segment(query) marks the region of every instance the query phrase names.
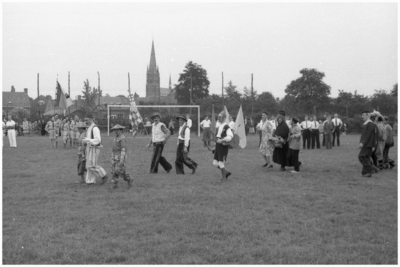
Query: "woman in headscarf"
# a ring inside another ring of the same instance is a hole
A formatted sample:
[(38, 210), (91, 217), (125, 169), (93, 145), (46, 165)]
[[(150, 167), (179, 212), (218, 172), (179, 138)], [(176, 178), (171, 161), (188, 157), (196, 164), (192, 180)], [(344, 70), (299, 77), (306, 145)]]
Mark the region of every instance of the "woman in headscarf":
[(261, 153), (263, 157), (266, 162), (264, 166), (262, 167), (272, 168), (273, 166), (271, 159), (272, 153), (273, 155), (274, 148), (273, 146), (269, 140), (272, 137), (273, 133), (273, 128), (272, 124), (268, 121), (268, 116), (267, 112), (263, 112), (262, 115), (262, 119), (260, 127), (260, 132), (261, 130), (262, 136), (261, 143), (259, 149), (259, 153)]
[(279, 144), (278, 147), (275, 143), (275, 146), (273, 154), (273, 162), (274, 162), (281, 165), (280, 171), (285, 171), (285, 167), (288, 166), (287, 161), (288, 148), (288, 144), (287, 140), (289, 135), (289, 128), (285, 121), (285, 116), (284, 111), (280, 111), (280, 114), (277, 116), (276, 121), (277, 119), (277, 124), (275, 132), (273, 136), (274, 138), (279, 140)]

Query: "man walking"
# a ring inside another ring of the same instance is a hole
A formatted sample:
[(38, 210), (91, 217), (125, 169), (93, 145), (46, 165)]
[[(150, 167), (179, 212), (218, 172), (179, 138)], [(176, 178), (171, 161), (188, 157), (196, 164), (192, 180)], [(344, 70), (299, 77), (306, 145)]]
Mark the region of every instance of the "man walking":
[(105, 183), (108, 177), (106, 171), (102, 167), (98, 165), (98, 160), (100, 152), (100, 148), (102, 148), (100, 130), (98, 126), (93, 122), (93, 114), (89, 113), (85, 115), (85, 122), (88, 127), (86, 134), (86, 138), (81, 141), (86, 144), (86, 167), (87, 171), (86, 178), (86, 184), (90, 185), (96, 183), (96, 178), (101, 178), (102, 180), (101, 184)]
[(52, 118), (47, 122), (45, 129), (45, 130), (49, 135), (49, 136), (51, 143), (51, 147), (53, 148), (57, 147), (55, 145), (55, 143), (57, 140), (57, 135), (55, 133), (55, 126), (54, 117), (50, 117)]
[(332, 120), (334, 127), (333, 138), (332, 142), (332, 146), (336, 146), (334, 145), (335, 141), (335, 136), (337, 139), (337, 146), (340, 146), (340, 141), (341, 129), (343, 124), (341, 120), (341, 119), (338, 118), (338, 114), (336, 112), (334, 115), (334, 119), (332, 119)]
[(370, 119), (370, 115), (368, 111), (365, 111), (361, 114), (364, 121), (362, 128), (359, 147), (361, 149), (358, 156), (359, 160), (363, 166), (362, 171), (362, 176), (367, 177), (371, 177), (373, 168), (371, 162), (371, 156), (377, 145), (377, 140), (376, 135), (378, 134), (376, 128), (374, 124)]
[(198, 164), (188, 157), (190, 137), (190, 130), (186, 125), (186, 118), (183, 116), (178, 116), (177, 119), (179, 122), (180, 127), (178, 131), (178, 144), (175, 165), (177, 174), (184, 174), (184, 170), (183, 165), (184, 164), (192, 170), (192, 174), (194, 174), (196, 170)]
[(118, 124), (113, 127), (109, 130), (115, 132), (115, 138), (113, 142), (112, 155), (111, 163), (112, 165), (112, 171), (111, 169), (112, 178), (111, 183), (113, 184), (113, 188), (117, 188), (118, 178), (121, 176), (127, 183), (129, 189), (131, 187), (132, 179), (126, 171), (126, 165), (127, 151), (126, 138), (122, 133), (125, 127)]
[(231, 174), (230, 172), (226, 170), (225, 165), (226, 158), (228, 153), (228, 146), (223, 144), (232, 140), (233, 136), (233, 132), (225, 122), (226, 115), (223, 110), (217, 117), (219, 124), (219, 126), (216, 131), (216, 145), (214, 153), (213, 165), (221, 170), (222, 177), (221, 181), (228, 179)]
[(152, 138), (150, 142), (147, 146), (147, 149), (153, 143), (153, 152), (151, 164), (150, 173), (158, 173), (158, 164), (160, 164), (168, 174), (172, 168), (172, 166), (162, 155), (163, 150), (166, 142), (170, 136), (170, 132), (164, 123), (160, 122), (160, 118), (161, 118), (159, 113), (154, 113), (151, 118), (154, 122), (152, 125)]

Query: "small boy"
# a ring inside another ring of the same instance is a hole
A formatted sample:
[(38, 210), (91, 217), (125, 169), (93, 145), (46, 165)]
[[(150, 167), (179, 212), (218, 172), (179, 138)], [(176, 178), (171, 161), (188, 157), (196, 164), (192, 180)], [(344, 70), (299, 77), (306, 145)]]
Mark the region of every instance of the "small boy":
[(117, 188), (118, 179), (120, 175), (127, 183), (130, 189), (132, 180), (129, 175), (126, 171), (126, 155), (127, 151), (126, 139), (122, 133), (124, 127), (118, 124), (117, 124), (109, 130), (114, 131), (116, 136), (114, 140), (113, 139), (112, 157), (111, 161), (112, 165), (111, 171), (112, 177), (111, 183), (113, 184), (113, 188)]
[(77, 167), (78, 175), (80, 176), (80, 180), (77, 183), (85, 184), (85, 179), (84, 175), (86, 170), (86, 145), (82, 141), (86, 136), (86, 130), (87, 126), (84, 122), (80, 122), (77, 124), (77, 128), (79, 133), (79, 137), (77, 141), (78, 149), (78, 162)]
[(288, 140), (289, 144), (289, 148), (288, 157), (287, 155), (289, 165), (294, 165), (294, 170), (290, 172), (295, 173), (299, 173), (299, 168), (301, 164), (301, 162), (299, 162), (300, 140), (301, 136), (301, 129), (299, 125), (298, 124), (299, 120), (295, 117), (292, 117), (292, 125), (289, 131), (289, 136)]

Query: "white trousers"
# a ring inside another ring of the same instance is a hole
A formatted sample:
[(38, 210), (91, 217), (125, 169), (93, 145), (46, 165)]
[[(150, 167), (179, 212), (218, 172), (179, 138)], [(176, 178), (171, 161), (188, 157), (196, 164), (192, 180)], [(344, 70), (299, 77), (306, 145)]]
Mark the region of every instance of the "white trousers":
[(106, 175), (106, 171), (100, 166), (96, 164), (98, 164), (98, 158), (100, 153), (100, 149), (88, 145), (87, 149), (86, 160), (86, 167), (87, 171), (86, 178), (86, 183), (90, 184), (91, 183), (96, 183), (96, 177), (98, 178), (102, 178)]
[(8, 130), (7, 134), (9, 139), (10, 147), (17, 147), (16, 138), (16, 131), (12, 129), (13, 130)]

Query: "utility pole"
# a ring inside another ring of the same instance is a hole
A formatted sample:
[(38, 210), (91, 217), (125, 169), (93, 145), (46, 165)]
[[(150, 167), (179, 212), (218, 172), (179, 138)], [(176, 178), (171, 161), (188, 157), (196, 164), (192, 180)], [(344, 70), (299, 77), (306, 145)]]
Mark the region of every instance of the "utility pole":
[(71, 98), (70, 89), (70, 72), (68, 72), (68, 93)]
[(100, 75), (98, 71), (97, 70), (98, 76), (98, 105), (100, 105)]
[(253, 87), (253, 74), (251, 74), (251, 101), (252, 113), (251, 117), (253, 118), (253, 104), (254, 100)]
[(38, 108), (39, 120), (40, 118), (40, 109), (39, 100), (40, 102), (39, 95), (40, 97), (39, 92), (39, 72), (37, 75), (37, 86), (38, 98), (38, 102), (37, 106), (38, 104)]
[(222, 71), (222, 94), (223, 106), (225, 106), (224, 97), (224, 76)]

